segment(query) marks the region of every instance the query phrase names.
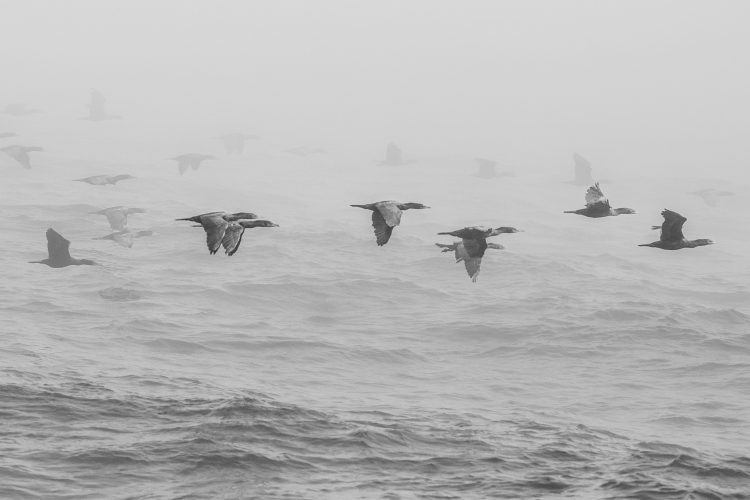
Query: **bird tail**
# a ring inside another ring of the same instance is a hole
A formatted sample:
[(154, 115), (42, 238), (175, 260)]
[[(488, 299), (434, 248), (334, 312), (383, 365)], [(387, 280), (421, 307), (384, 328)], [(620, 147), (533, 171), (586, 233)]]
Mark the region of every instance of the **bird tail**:
[(647, 247), (654, 246), (650, 243), (646, 244), (640, 244), (637, 246), (642, 247)]
[(188, 221), (193, 222), (200, 223), (200, 221), (198, 217), (191, 217), (189, 218), (184, 218), (174, 219), (177, 221)]
[(652, 230), (656, 230), (661, 229), (661, 226), (655, 225), (654, 224), (651, 228)]
[(577, 211), (565, 211), (562, 213), (577, 213)]
[(370, 207), (366, 205), (363, 205), (353, 204), (349, 206), (353, 207), (366, 209), (370, 209)]
[(436, 233), (439, 235), (453, 235), (452, 232), (438, 232), (440, 233)]

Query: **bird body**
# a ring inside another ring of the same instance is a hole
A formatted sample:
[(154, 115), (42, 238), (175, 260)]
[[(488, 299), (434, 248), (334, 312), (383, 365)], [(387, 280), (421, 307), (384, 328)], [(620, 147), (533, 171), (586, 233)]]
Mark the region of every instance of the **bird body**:
[(227, 134), (217, 137), (217, 139), (221, 140), (224, 145), (227, 154), (243, 154), (246, 140), (257, 140), (260, 138), (256, 135), (237, 133), (230, 133), (232, 134)]
[(96, 265), (96, 262), (86, 259), (75, 259), (71, 257), (69, 251), (70, 241), (66, 239), (50, 227), (46, 233), (48, 245), (48, 258), (41, 261), (35, 261), (29, 262), (44, 264), (53, 268), (60, 268), (75, 265)]
[(145, 210), (138, 208), (132, 208), (121, 206), (117, 206), (104, 209), (93, 213), (94, 214), (105, 215), (107, 218), (111, 228), (116, 231), (125, 231), (127, 224), (127, 218), (129, 214), (145, 213)]
[(678, 250), (684, 248), (693, 248), (713, 244), (713, 240), (707, 239), (688, 240), (683, 236), (682, 228), (687, 219), (681, 215), (671, 210), (665, 209), (661, 213), (664, 219), (662, 226), (652, 226), (652, 229), (661, 229), (660, 240), (651, 243), (637, 245), (639, 246), (660, 248), (666, 250)]
[(268, 220), (258, 219), (255, 214), (244, 212), (230, 214), (223, 212), (213, 212), (186, 218), (175, 220), (196, 222), (206, 231), (206, 241), (210, 254), (215, 254), (222, 245), (227, 255), (231, 256), (236, 253), (240, 245), (245, 229), (257, 227), (278, 227), (278, 225)]
[(44, 151), (44, 148), (33, 146), (11, 145), (0, 149), (1, 150), (14, 159), (25, 168), (30, 170), (31, 166), (30, 157), (28, 153), (33, 152)]
[(429, 207), (419, 203), (402, 203), (392, 200), (388, 200), (367, 204), (359, 205), (355, 204), (349, 206), (371, 210), (372, 212), (372, 224), (378, 246), (383, 246), (388, 242), (391, 236), (393, 229), (400, 224), (402, 211), (410, 209), (425, 209)]
[(187, 153), (170, 158), (178, 162), (178, 169), (181, 176), (190, 168), (196, 171), (204, 160), (214, 160), (217, 158), (212, 155), (196, 153)]
[(575, 211), (566, 211), (563, 213), (573, 213), (593, 218), (597, 218), (609, 216), (616, 216), (622, 214), (635, 214), (635, 210), (628, 208), (611, 208), (609, 201), (603, 194), (597, 182), (588, 188), (585, 199), (586, 201), (586, 207)]
[[(457, 242), (451, 245), (446, 245), (436, 244), (441, 247), (446, 249), (442, 251), (449, 251), (454, 248), (457, 263), (463, 261), (467, 272), (473, 282), (476, 282), (480, 271), (482, 258), (486, 250), (491, 244), (487, 243), (486, 238), (504, 233), (513, 233), (521, 231), (512, 227), (502, 227), (494, 228), (483, 226), (472, 226), (449, 232), (440, 232), (439, 235), (449, 235), (461, 238), (462, 242)], [(492, 248), (500, 247), (502, 246), (493, 244)]]
[(118, 182), (122, 180), (132, 179), (136, 177), (127, 174), (113, 175), (115, 176), (105, 175), (102, 174), (74, 180), (77, 181), (84, 182), (93, 185), (106, 185), (110, 184), (114, 185)]
[(153, 235), (153, 231), (149, 230), (145, 230), (133, 232), (126, 229), (102, 237), (92, 238), (96, 240), (111, 240), (124, 247), (131, 248), (134, 242), (133, 239)]

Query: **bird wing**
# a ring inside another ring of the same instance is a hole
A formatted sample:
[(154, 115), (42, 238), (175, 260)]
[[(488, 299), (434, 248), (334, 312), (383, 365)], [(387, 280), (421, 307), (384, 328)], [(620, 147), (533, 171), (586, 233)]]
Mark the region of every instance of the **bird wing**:
[(401, 156), (402, 156), (400, 148), (393, 143), (389, 143), (387, 147), (386, 157), (386, 161), (391, 164), (396, 164), (401, 163)]
[(464, 262), (467, 273), (471, 277), (472, 282), (476, 282), (480, 271), (481, 261), (481, 257), (472, 257), (464, 260)]
[(378, 209), (372, 211), (372, 224), (376, 238), (377, 244), (380, 246), (384, 245), (388, 242), (393, 230), (393, 226), (388, 225)]
[(211, 254), (215, 254), (220, 247), (229, 223), (223, 219), (220, 215), (208, 215), (200, 217), (200, 222), (206, 233), (206, 238), (207, 246)]
[(376, 211), (379, 211), (382, 217), (389, 226), (394, 227), (399, 225), (402, 213), (395, 202), (380, 202), (375, 204)]
[(194, 157), (190, 158), (189, 163), (193, 170), (197, 170), (199, 168), (202, 161), (202, 158), (198, 157)]
[(589, 206), (601, 203), (609, 204), (607, 199), (602, 192), (598, 182), (593, 185), (589, 187), (586, 193), (585, 197), (586, 205)]
[(123, 231), (113, 234), (112, 237), (113, 241), (124, 247), (131, 248), (133, 245), (134, 235), (128, 231)]
[(125, 209), (121, 208), (108, 209), (104, 212), (112, 229), (117, 231), (121, 231), (125, 230), (127, 223), (127, 213)]
[(178, 167), (180, 175), (182, 175), (187, 171), (190, 166), (191, 161), (187, 158), (179, 158), (177, 159), (178, 163)]
[(20, 150), (13, 156), (24, 168), (29, 169), (31, 168), (30, 157), (27, 152), (23, 150)]
[(671, 210), (665, 209), (660, 214), (665, 218), (661, 228), (660, 241), (669, 242), (681, 241), (684, 237), (682, 231), (682, 227), (687, 219), (681, 215)]
[(70, 242), (52, 228), (47, 230), (46, 235), (48, 242), (48, 252), (50, 261), (66, 261), (70, 260), (69, 246)]
[(225, 249), (227, 255), (230, 256), (234, 255), (239, 248), (245, 229), (242, 225), (236, 222), (232, 222), (227, 225), (225, 233), (222, 239), (221, 243)]

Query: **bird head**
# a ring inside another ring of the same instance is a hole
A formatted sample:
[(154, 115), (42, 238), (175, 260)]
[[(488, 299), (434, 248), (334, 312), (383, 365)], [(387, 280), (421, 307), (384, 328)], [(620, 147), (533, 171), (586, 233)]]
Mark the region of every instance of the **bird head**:
[(498, 227), (494, 229), (492, 229), (490, 236), (492, 236), (504, 233), (513, 233), (522, 232), (524, 231), (513, 227)]
[(613, 210), (616, 215), (627, 214), (634, 214), (638, 213), (633, 209), (629, 208), (618, 208)]
[(413, 209), (427, 209), (432, 207), (430, 207), (420, 203), (409, 202), (407, 203), (402, 204), (398, 207), (402, 210)]
[(279, 227), (278, 225), (268, 220), (260, 219), (255, 219), (251, 220), (241, 220), (237, 222), (245, 228), (264, 227)]

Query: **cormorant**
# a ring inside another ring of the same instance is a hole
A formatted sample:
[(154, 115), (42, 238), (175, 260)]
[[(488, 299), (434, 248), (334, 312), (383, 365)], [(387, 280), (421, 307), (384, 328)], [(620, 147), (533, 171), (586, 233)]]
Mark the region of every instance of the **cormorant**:
[(92, 185), (105, 185), (110, 184), (114, 185), (118, 182), (122, 180), (134, 179), (135, 177), (131, 175), (127, 174), (122, 174), (118, 175), (111, 176), (107, 175), (97, 175), (84, 178), (80, 179), (76, 179), (73, 181), (78, 181), (88, 183)]
[(577, 185), (591, 185), (594, 181), (591, 174), (592, 170), (590, 162), (577, 153), (573, 153), (574, 165), (574, 180), (571, 182)]
[[(440, 232), (439, 235), (449, 235), (462, 238), (461, 243), (455, 243), (456, 247), (456, 258), (458, 263), (463, 259), (467, 273), (471, 277), (472, 282), (476, 282), (480, 271), (481, 261), (486, 249), (491, 247), (487, 242), (486, 238), (504, 233), (515, 233), (521, 231), (512, 227), (489, 228), (482, 226), (472, 226), (450, 232)], [(445, 245), (443, 251), (450, 251), (450, 246)], [(463, 245), (460, 251), (458, 245)]]
[(144, 230), (133, 232), (126, 229), (121, 231), (115, 232), (105, 236), (93, 238), (95, 240), (111, 240), (124, 247), (131, 248), (133, 244), (133, 239), (141, 237), (152, 236), (154, 231), (148, 230)]
[(391, 200), (362, 205), (349, 205), (352, 207), (367, 209), (372, 211), (372, 224), (376, 238), (377, 243), (380, 247), (388, 242), (394, 227), (399, 225), (403, 210), (414, 209), (426, 209), (431, 207), (418, 203), (401, 203)]
[(82, 118), (93, 121), (100, 121), (116, 119), (121, 119), (122, 117), (118, 115), (111, 115), (106, 112), (105, 105), (106, 100), (101, 92), (95, 89), (92, 89), (90, 95), (91, 102), (87, 105), (89, 109), (89, 116)]
[(7, 114), (14, 116), (24, 116), (37, 113), (41, 111), (33, 108), (29, 108), (26, 104), (22, 103), (12, 104), (6, 105), (3, 111), (6, 115)]
[(260, 136), (240, 133), (231, 133), (216, 138), (222, 141), (227, 154), (243, 154), (246, 140), (258, 140)]
[(651, 243), (637, 245), (639, 246), (660, 248), (666, 250), (678, 250), (684, 248), (691, 248), (713, 244), (712, 240), (708, 239), (686, 240), (682, 232), (682, 227), (687, 219), (681, 215), (671, 210), (665, 209), (661, 213), (664, 219), (662, 226), (651, 226), (655, 230), (661, 228), (660, 240)]
[(30, 169), (31, 167), (30, 157), (28, 153), (33, 152), (44, 151), (42, 147), (15, 145), (10, 145), (0, 149), (19, 163), (26, 169)]
[(220, 246), (223, 246), (227, 255), (234, 255), (238, 249), (240, 245), (242, 237), (246, 228), (262, 227), (278, 227), (278, 225), (268, 220), (260, 219), (254, 214), (241, 212), (232, 214), (228, 214), (223, 212), (214, 212), (177, 220), (196, 222), (205, 229), (207, 245), (211, 255), (215, 254), (218, 250)]
[(635, 210), (628, 208), (611, 208), (609, 201), (603, 194), (598, 182), (588, 188), (585, 198), (586, 204), (586, 208), (573, 211), (564, 211), (564, 213), (573, 213), (589, 217), (596, 218), (611, 216), (616, 216), (622, 214), (636, 214)]
[(70, 242), (50, 227), (46, 233), (48, 245), (48, 258), (41, 261), (32, 261), (29, 263), (38, 263), (47, 265), (54, 268), (66, 267), (72, 265), (96, 265), (96, 262), (86, 259), (75, 259), (70, 256), (69, 249)]
[(171, 158), (173, 160), (177, 161), (180, 175), (182, 175), (190, 168), (196, 171), (204, 160), (215, 160), (216, 156), (197, 153), (187, 153)]
[(129, 214), (145, 213), (145, 210), (140, 208), (132, 208), (121, 206), (107, 208), (93, 213), (94, 214), (105, 215), (112, 229), (116, 231), (125, 231), (127, 224), (127, 218)]
[(729, 191), (721, 191), (709, 188), (692, 192), (690, 193), (701, 197), (708, 206), (714, 207), (717, 205), (719, 197), (730, 196), (735, 194)]

